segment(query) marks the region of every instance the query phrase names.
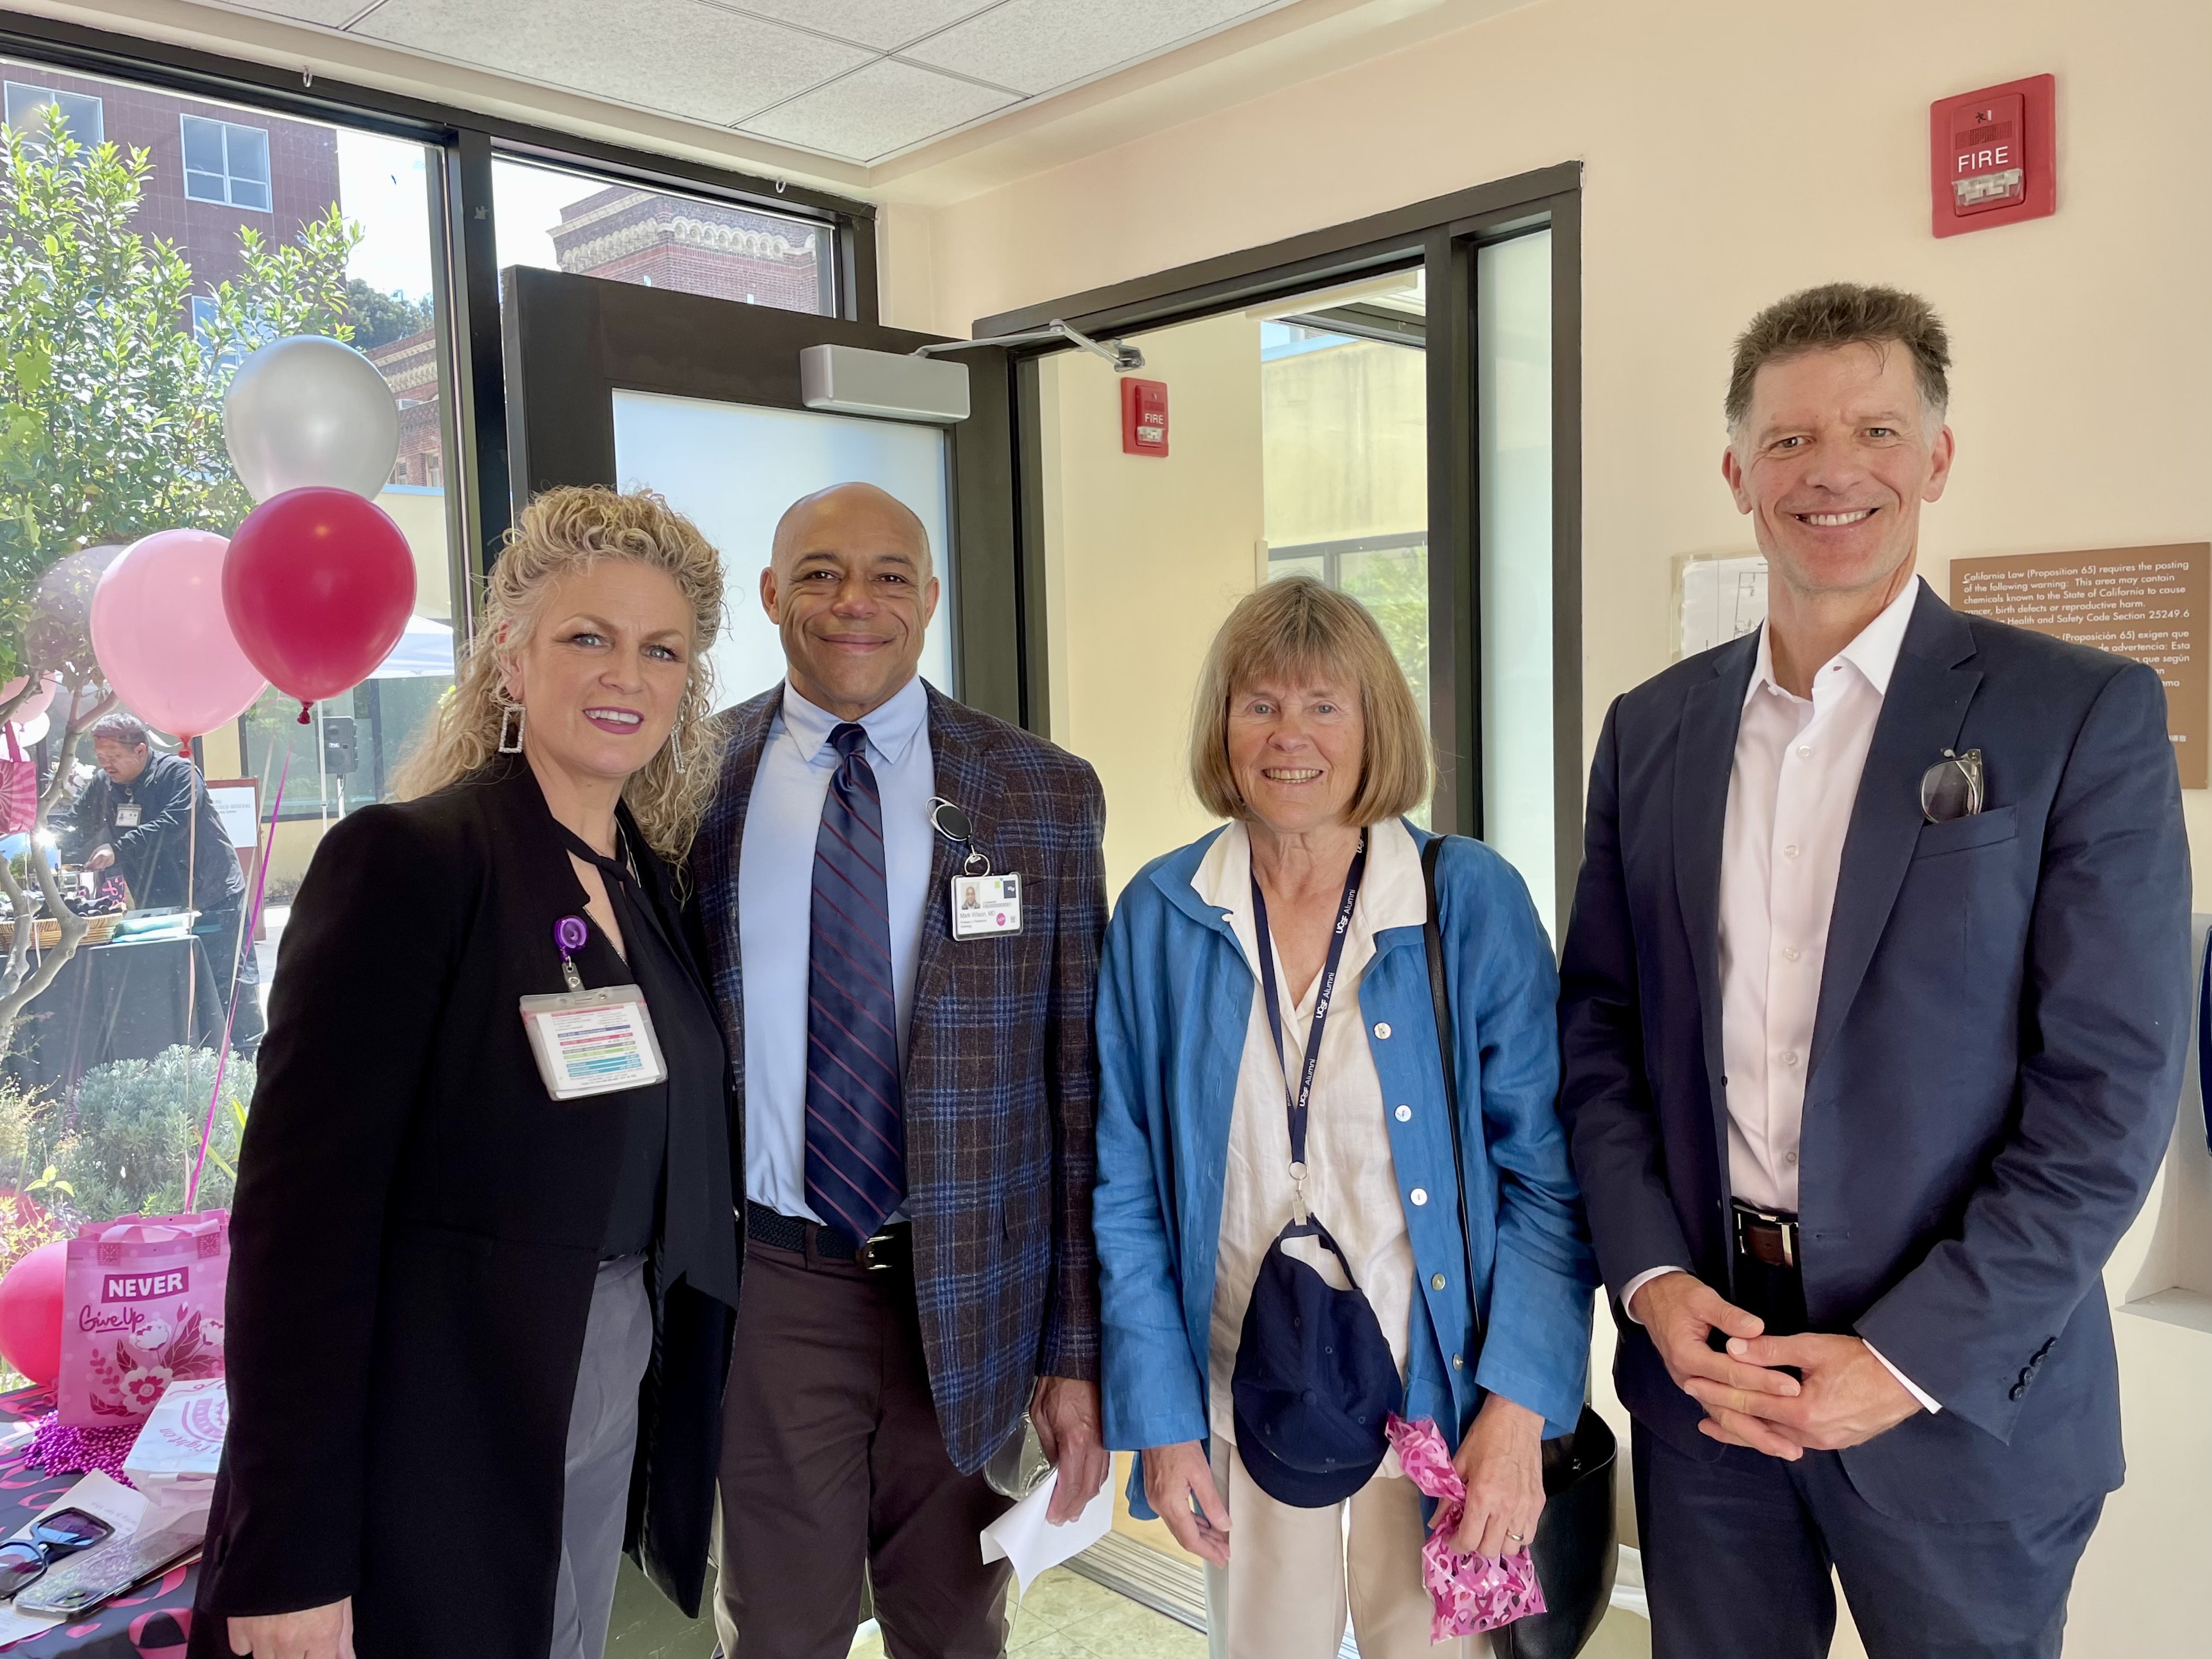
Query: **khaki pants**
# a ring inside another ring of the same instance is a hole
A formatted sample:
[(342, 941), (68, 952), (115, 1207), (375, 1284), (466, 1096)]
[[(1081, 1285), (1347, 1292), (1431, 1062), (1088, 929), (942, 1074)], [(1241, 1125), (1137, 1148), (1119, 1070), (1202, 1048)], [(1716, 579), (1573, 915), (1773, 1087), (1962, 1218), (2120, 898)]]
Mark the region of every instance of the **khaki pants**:
[(1278, 1503), (1252, 1481), (1232, 1447), (1217, 1435), (1212, 1447), (1213, 1475), (1228, 1504), (1231, 1521), (1231, 1565), (1205, 1570), (1211, 1659), (1334, 1659), (1340, 1647), (1348, 1611), (1362, 1659), (1413, 1659), (1414, 1656), (1449, 1655), (1457, 1659), (1487, 1659), (1492, 1649), (1486, 1635), (1431, 1644), (1431, 1600), (1420, 1578), (1420, 1551), (1425, 1537), (1419, 1492), (1409, 1480), (1377, 1475), (1345, 1503), (1324, 1509), (1303, 1509)]

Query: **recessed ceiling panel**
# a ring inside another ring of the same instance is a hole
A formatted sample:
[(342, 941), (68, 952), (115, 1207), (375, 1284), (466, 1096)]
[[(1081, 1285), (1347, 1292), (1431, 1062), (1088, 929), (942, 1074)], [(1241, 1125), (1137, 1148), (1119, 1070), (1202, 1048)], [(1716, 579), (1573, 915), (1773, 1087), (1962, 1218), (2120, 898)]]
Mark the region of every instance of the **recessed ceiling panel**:
[(625, 0), (617, 8), (595, 0), (387, 0), (353, 32), (457, 62), (717, 125), (727, 125), (868, 60), (866, 50), (690, 0)]
[[(716, 3), (887, 51), (903, 46), (928, 33), (988, 9), (999, 0), (709, 0)], [(285, 3), (302, 3), (299, 0), (282, 0)]]
[(885, 58), (742, 124), (744, 131), (848, 159), (867, 161), (981, 118), (1018, 100), (1015, 95)]
[(1212, 30), (1238, 18), (1273, 9), (1252, 0), (1011, 0), (903, 51), (902, 57), (1036, 95), (1160, 52), (1185, 39)]

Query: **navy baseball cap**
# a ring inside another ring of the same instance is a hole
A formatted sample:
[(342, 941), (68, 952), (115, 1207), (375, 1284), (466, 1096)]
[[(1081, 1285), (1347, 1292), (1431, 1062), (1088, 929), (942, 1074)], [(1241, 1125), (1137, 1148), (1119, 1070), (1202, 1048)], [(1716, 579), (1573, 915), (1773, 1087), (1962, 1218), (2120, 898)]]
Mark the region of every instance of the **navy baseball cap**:
[[(1285, 1225), (1264, 1257), (1245, 1314), (1231, 1384), (1236, 1449), (1255, 1483), (1279, 1502), (1304, 1509), (1327, 1507), (1350, 1497), (1372, 1477), (1387, 1450), (1386, 1419), (1403, 1403), (1403, 1386), (1395, 1361), (1369, 1301), (1352, 1279), (1340, 1249), (1317, 1220)], [(1286, 1239), (1314, 1237), (1344, 1265), (1349, 1289), (1339, 1289), (1284, 1248)]]

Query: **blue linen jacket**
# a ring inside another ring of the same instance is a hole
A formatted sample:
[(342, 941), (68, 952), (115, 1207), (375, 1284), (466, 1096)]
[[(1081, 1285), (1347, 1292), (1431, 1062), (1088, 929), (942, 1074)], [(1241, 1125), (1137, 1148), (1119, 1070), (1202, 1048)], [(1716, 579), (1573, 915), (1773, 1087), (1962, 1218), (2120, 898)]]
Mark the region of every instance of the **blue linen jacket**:
[[(1469, 1336), (1460, 1226), (1450, 1203), (1453, 1158), (1422, 929), (1408, 926), (1379, 930), (1357, 997), (1386, 1102), (1413, 1108), (1407, 1120), (1385, 1115), (1401, 1193), (1425, 1188), (1432, 1201), (1403, 1206), (1418, 1279), (1409, 1319), (1406, 1416), (1434, 1419), (1455, 1441), (1488, 1390), (1543, 1413), (1548, 1436), (1571, 1431), (1583, 1405), (1595, 1268), (1564, 1131), (1556, 1113), (1555, 968), (1547, 940), (1518, 873), (1482, 843), (1452, 836), (1439, 858), (1436, 882), (1455, 1034), (1474, 1269), (1486, 1336), (1471, 1377), (1462, 1363)], [(1147, 865), (1122, 893), (1107, 932), (1097, 1013), (1101, 1073), (1093, 1217), (1101, 1282), (1104, 1431), (1110, 1449), (1131, 1450), (1209, 1437), (1206, 1387), (1212, 1306), (1231, 1118), (1256, 981), (1223, 912), (1201, 901), (1190, 881), (1218, 831)], [(1149, 1518), (1139, 1468), (1130, 1478), (1132, 1510)]]

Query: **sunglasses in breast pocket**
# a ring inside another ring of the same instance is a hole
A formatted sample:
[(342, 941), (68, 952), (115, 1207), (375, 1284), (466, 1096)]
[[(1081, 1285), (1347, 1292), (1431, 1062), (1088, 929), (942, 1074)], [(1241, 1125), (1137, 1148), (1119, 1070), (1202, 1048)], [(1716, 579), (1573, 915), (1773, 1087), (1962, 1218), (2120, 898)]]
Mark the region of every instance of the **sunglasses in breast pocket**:
[(1983, 754), (1978, 748), (1959, 753), (1947, 749), (1942, 758), (1924, 771), (1920, 786), (1920, 801), (1926, 823), (1942, 823), (1978, 814), (1984, 810), (1985, 785)]

